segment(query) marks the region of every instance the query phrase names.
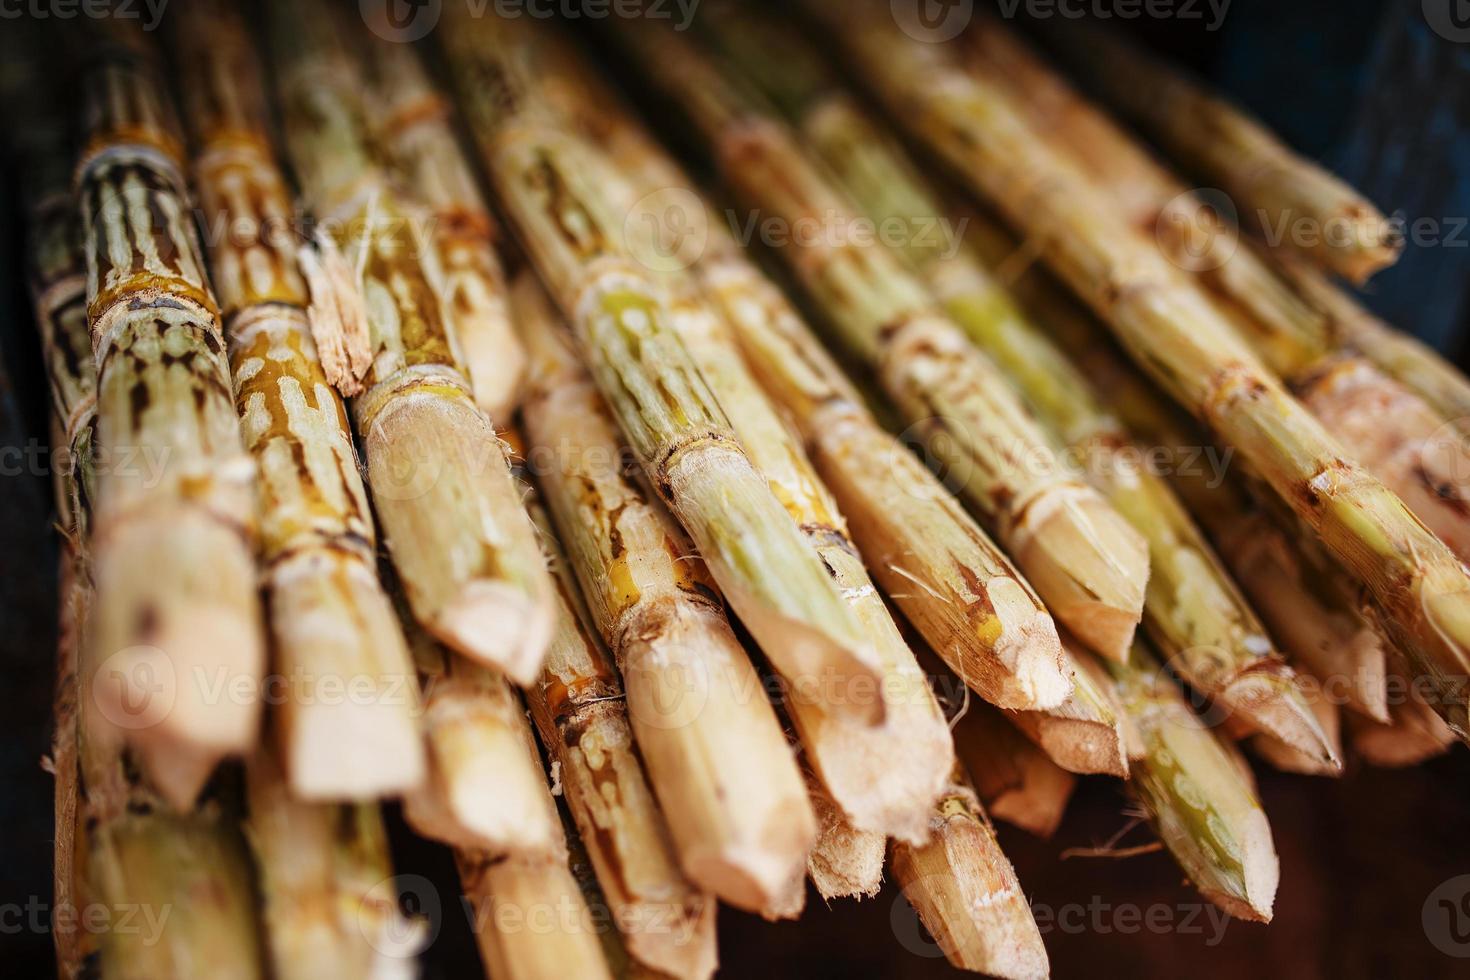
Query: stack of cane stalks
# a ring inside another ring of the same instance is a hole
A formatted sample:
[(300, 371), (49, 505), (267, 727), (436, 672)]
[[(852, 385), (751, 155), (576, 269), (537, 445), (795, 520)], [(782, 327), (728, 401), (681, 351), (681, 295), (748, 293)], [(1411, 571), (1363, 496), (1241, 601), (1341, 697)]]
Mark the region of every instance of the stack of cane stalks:
[[(680, 31), (650, 8), (599, 27), (597, 53), (564, 24), (450, 3), (422, 39), (378, 5), (192, 0), (150, 35), (121, 18), (50, 33), (27, 21), (5, 39), (8, 147), (27, 216), (28, 271), (52, 404), (62, 601), (54, 754), (58, 901), (170, 908), (159, 934), (57, 929), (64, 977), (413, 977), (440, 913), (466, 908), (489, 977), (712, 976), (719, 904), (776, 920), (802, 917), (809, 897), (865, 899), (891, 881), (956, 967), (1007, 978), (1049, 974), (1042, 937), (991, 819), (1049, 838), (1080, 779), (1117, 780), (1198, 892), (1241, 920), (1270, 921), (1280, 868), (1249, 763), (1332, 778), (1350, 764), (1413, 765), (1470, 734), (1470, 381), (1359, 305), (1350, 288), (1396, 259), (1399, 246), (1376, 208), (1198, 83), (1113, 37), (1071, 26), (1044, 34), (1057, 63), (1010, 25), (982, 17), (942, 44), (916, 38), (877, 0), (803, 0), (795, 11), (711, 1)], [(410, 833), (451, 849), (462, 893), (452, 898), (393, 862)], [(1260, 236), (1299, 218), (1352, 231), (1308, 248)], [(37, 52), (54, 48), (68, 63), (74, 97), (44, 82)]]

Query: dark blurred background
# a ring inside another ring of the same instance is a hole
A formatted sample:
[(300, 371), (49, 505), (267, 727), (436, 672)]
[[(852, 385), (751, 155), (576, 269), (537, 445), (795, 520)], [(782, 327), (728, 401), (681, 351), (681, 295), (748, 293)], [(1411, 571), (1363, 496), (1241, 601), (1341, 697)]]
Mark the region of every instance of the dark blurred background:
[[(1003, 826), (1000, 836), (1039, 912), (1058, 923), (1045, 934), (1055, 976), (1235, 977), (1253, 973), (1297, 979), (1466, 976), (1470, 961), (1444, 955), (1430, 940), (1445, 937), (1431, 894), (1443, 881), (1470, 872), (1470, 755), (1461, 749), (1416, 770), (1386, 771), (1352, 766), (1342, 780), (1309, 779), (1256, 767), (1283, 866), (1276, 921), (1268, 927), (1230, 921), (1222, 930), (1164, 853), (1120, 859), (1059, 858), (1065, 848), (1099, 845), (1130, 822), (1129, 804), (1118, 783), (1083, 779), (1057, 838), (1043, 843)], [(1365, 300), (1390, 322), (1425, 338), (1465, 366), (1470, 275), (1470, 3), (1465, 0), (1233, 0), (1216, 26), (1221, 1), (1177, 0), (1177, 16), (1149, 18), (1142, 1), (1072, 0), (1069, 9), (1137, 11), (1109, 21), (1199, 71), (1266, 121), (1296, 147), (1338, 172), (1387, 212), (1441, 221), (1441, 245), (1407, 248), (1400, 263), (1371, 282)], [(40, 762), (47, 749), (54, 649), (55, 565), (41, 361), (20, 274), (19, 227), (12, 175), (0, 171), (0, 697), (0, 977), (52, 976), (50, 935), (31, 926), (30, 909), (50, 903), (52, 783)], [(888, 888), (875, 899), (826, 907), (814, 894), (801, 922), (771, 925), (727, 909), (720, 911), (723, 976), (768, 978), (956, 976), (922, 934), (897, 891)], [(449, 910), (426, 960), (427, 976), (476, 976), (478, 968), (446, 851), (399, 833), (399, 871), (435, 880)], [(1150, 911), (1163, 930), (1138, 929)], [(1469, 905), (1459, 927), (1470, 933)], [(1457, 950), (1470, 956), (1470, 934)]]

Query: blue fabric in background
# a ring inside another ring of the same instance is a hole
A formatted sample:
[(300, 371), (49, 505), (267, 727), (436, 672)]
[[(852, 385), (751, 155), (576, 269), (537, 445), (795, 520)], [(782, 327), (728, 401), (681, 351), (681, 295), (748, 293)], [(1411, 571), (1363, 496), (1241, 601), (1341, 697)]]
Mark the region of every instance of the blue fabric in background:
[(1388, 321), (1427, 340), (1464, 363), (1470, 311), (1470, 95), (1470, 43), (1440, 37), (1428, 24), (1421, 0), (1342, 0), (1336, 3), (1235, 0), (1226, 18), (1211, 64), (1199, 65), (1219, 86), (1279, 132), (1288, 143), (1337, 172), (1386, 212), (1429, 221), (1426, 238), (1439, 244), (1409, 242), (1398, 264), (1375, 277), (1364, 290), (1364, 301)]

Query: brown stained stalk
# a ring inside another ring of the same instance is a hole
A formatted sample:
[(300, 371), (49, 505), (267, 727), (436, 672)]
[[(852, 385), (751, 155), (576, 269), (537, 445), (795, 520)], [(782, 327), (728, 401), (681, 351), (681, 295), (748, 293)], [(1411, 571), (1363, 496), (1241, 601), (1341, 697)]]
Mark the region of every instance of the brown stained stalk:
[(1059, 825), (1076, 782), (1075, 776), (1055, 763), (998, 711), (986, 705), (971, 703), (955, 723), (954, 734), (957, 754), (972, 778), (978, 797), (990, 815), (1042, 838), (1050, 838)]
[(522, 412), (535, 476), (588, 604), (592, 621), (618, 662), (626, 692), (628, 715), (651, 782), (666, 815), (683, 870), (693, 882), (739, 908), (770, 914), (801, 876), (816, 830), (805, 787), (756, 673), (727, 623), (715, 585), (678, 527), (627, 474), (623, 447), (609, 408), (570, 346), (571, 341), (534, 279), (525, 273), (511, 288), (517, 323), (530, 355), (529, 392)]
[(711, 976), (717, 965), (715, 934), (716, 901), (684, 878), (665, 817), (658, 804), (638, 752), (620, 678), (605, 647), (584, 625), (585, 608), (569, 563), (553, 536), (548, 515), (534, 498), (528, 502), (558, 587), (557, 623), (540, 681), (527, 689), (526, 696), (543, 745), (560, 766), (559, 774), (565, 797), (628, 955), (644, 966), (669, 976), (699, 980)]
[(174, 806), (188, 809), (217, 760), (248, 751), (259, 735), (259, 687), (265, 655), (255, 568), (256, 526), (254, 468), (242, 445), (218, 311), (192, 224), (177, 124), (144, 35), (117, 25), (88, 27), (80, 86), (85, 107), (84, 147), (75, 175), (87, 268), (88, 323), (97, 367), (96, 452), (110, 458), (151, 459), (149, 466), (107, 466), (95, 474), (92, 572), (96, 589), (86, 670), (105, 665), (107, 680), (94, 691), (111, 706), (98, 717), (132, 745), (147, 776)]
[(1146, 544), (1097, 492), (1064, 465), (1045, 434), (999, 371), (932, 301), (922, 283), (888, 245), (849, 233), (861, 219), (770, 110), (686, 37), (651, 25), (619, 24), (617, 38), (626, 42), (646, 74), (683, 108), (741, 201), (802, 231), (778, 252), (854, 354), (865, 360), (925, 446), (1010, 551), (1054, 616), (1102, 653), (1122, 656), (1137, 626), (1149, 571)]
[[(1099, 93), (1142, 127), (1191, 170), (1221, 186), (1268, 236), (1282, 239), (1281, 246), (1358, 283), (1395, 262), (1402, 247), (1384, 216), (1371, 203), (1321, 167), (1296, 154), (1256, 120), (1169, 65), (1116, 35), (1092, 25), (1047, 24), (1048, 37), (1060, 46), (1068, 60)], [(1299, 226), (1304, 224), (1308, 235), (1294, 241)]]
[[(1073, 158), (1095, 177), (1096, 186), (1124, 208), (1140, 230), (1154, 238), (1177, 266), (1194, 273), (1215, 292), (1214, 302), (1271, 370), (1282, 376), (1319, 420), (1339, 439), (1462, 559), (1470, 555), (1470, 448), (1454, 419), (1351, 345), (1354, 327), (1367, 317), (1314, 270), (1298, 261), (1295, 279), (1284, 276), (1233, 229), (1210, 213), (1205, 203), (1149, 158), (1116, 124), (1080, 97), (1006, 29), (990, 19), (972, 37), (971, 70), (1021, 105), (1036, 133)], [(1355, 332), (1371, 339), (1393, 331), (1379, 324)]]
[(307, 803), (293, 797), (279, 762), (266, 750), (249, 759), (246, 769), (246, 796), (249, 812), (245, 830), (257, 869), (271, 975), (279, 980), (308, 980), (325, 976), (351, 976), (409, 980), (418, 975), (415, 957), (428, 940), (427, 923), (402, 917), (381, 809), (376, 802), (333, 804)]
[(368, 50), (371, 77), (381, 110), (376, 132), (404, 188), (430, 208), (434, 218), (432, 237), (444, 278), (445, 302), (452, 312), (453, 328), (477, 402), (497, 426), (508, 424), (520, 397), (526, 358), (510, 322), (504, 270), (493, 245), (499, 233), (452, 125), (451, 108), (429, 77), (412, 45), (374, 38)]
[[(491, 177), (531, 259), (572, 326), (590, 370), (655, 491), (689, 533), (734, 608), (783, 677), (796, 684), (878, 685), (882, 671), (876, 654), (820, 558), (748, 458), (723, 411), (672, 329), (662, 289), (635, 255), (625, 232), (622, 183), (608, 158), (575, 132), (538, 90), (556, 82), (555, 65), (542, 56), (547, 28), (526, 18), (459, 16), (443, 36), (470, 122)], [(884, 719), (882, 699), (843, 697), (828, 701), (827, 708), (876, 725)]]
[(297, 268), (296, 243), (290, 232), (292, 203), (272, 149), (262, 77), (239, 13), (222, 2), (193, 3), (176, 18), (186, 116), (194, 139), (193, 169), (230, 355), (242, 432), (260, 473), (262, 563), (274, 648), (274, 672), (287, 686), (277, 714), (283, 764), (295, 794), (303, 799), (358, 799), (410, 790), (423, 779), (424, 759), (414, 668), (391, 600), (377, 579), (374, 525), (343, 402), (327, 381), (308, 325), (308, 289)]
[[(1144, 608), (1144, 625), (1178, 671), (1193, 685), (1222, 701), (1264, 730), (1311, 754), (1333, 761), (1290, 667), (1274, 649), (1262, 625), (1179, 500), (1163, 480), (1144, 463), (1144, 450), (1104, 403), (1104, 396), (1022, 309), (961, 238), (947, 243), (944, 235), (914, 233), (899, 246), (953, 320), (1000, 367), (1061, 446), (1080, 461), (1087, 476), (1148, 543), (1151, 568)], [(818, 51), (781, 30), (781, 24), (745, 15), (715, 20), (719, 48), (742, 68), (744, 79), (770, 94), (867, 217), (882, 227), (906, 223), (913, 227), (944, 213), (939, 195), (878, 119), (846, 92)]]
[(1398, 497), (1351, 458), (1238, 337), (1198, 288), (1135, 232), (1068, 162), (1039, 142), (998, 92), (965, 72), (949, 52), (914, 41), (865, 4), (852, 15), (835, 16), (835, 7), (814, 0), (810, 3), (891, 108), (976, 191), (995, 204), (1019, 228), (1031, 235), (1049, 265), (1105, 320), (1143, 366), (1179, 401), (1211, 425), (1322, 540), (1334, 557), (1366, 585), (1395, 641), (1436, 689), (1436, 707), (1459, 732), (1470, 730), (1466, 679), (1470, 672), (1470, 574), (1450, 550), (1420, 523)]
[(895, 843), (891, 857), (894, 880), (950, 963), (960, 968), (1002, 978), (1043, 978), (1049, 975), (1048, 958), (1025, 895), (1011, 865), (998, 846), (993, 828), (962, 769), (956, 768), (950, 787), (932, 815), (932, 837), (922, 846)]
[[(432, 217), (394, 188), (373, 153), (363, 96), (367, 83), (343, 37), (353, 23), (321, 2), (283, 3), (270, 7), (277, 85), (290, 154), (309, 205), (330, 233), (319, 264), (354, 281), (365, 315), (370, 361), (352, 405), (375, 509), (415, 618), (447, 644), (527, 685), (535, 679), (552, 627), (552, 588), (495, 430), (473, 400), (466, 379), (443, 269), (429, 235)], [(356, 383), (350, 371), (342, 383)]]

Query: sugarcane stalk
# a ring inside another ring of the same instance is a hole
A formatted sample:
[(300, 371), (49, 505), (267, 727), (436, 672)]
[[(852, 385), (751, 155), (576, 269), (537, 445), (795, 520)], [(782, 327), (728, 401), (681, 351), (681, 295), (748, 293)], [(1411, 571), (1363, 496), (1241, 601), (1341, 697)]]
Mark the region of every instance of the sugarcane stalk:
[[(979, 50), (969, 67), (1025, 107), (1037, 133), (1050, 135), (1052, 143), (1097, 175), (1096, 186), (1125, 207), (1142, 204), (1137, 227), (1156, 238), (1177, 265), (1197, 273), (1218, 295), (1215, 302), (1271, 370), (1282, 376), (1324, 425), (1338, 438), (1462, 559), (1470, 555), (1470, 448), (1459, 429), (1409, 386), (1401, 384), (1356, 350), (1341, 348), (1342, 298), (1329, 286), (1312, 290), (1312, 282), (1294, 283), (1263, 261), (1250, 242), (1238, 242), (1233, 228), (1209, 225), (1212, 219), (1176, 179), (1153, 164), (1115, 124), (1072, 92), (1009, 32), (993, 21), (983, 20), (972, 47)], [(1058, 101), (1068, 109), (1066, 126), (1056, 119)]]
[(1389, 768), (1415, 766), (1446, 753), (1455, 742), (1454, 734), (1440, 716), (1425, 702), (1422, 691), (1416, 690), (1410, 678), (1395, 668), (1389, 675), (1394, 688), (1394, 696), (1388, 700), (1387, 720), (1381, 721), (1357, 715), (1347, 718), (1348, 736), (1354, 752), (1371, 765)]
[(1127, 663), (1107, 663), (1136, 739), (1130, 753), (1131, 787), (1143, 804), (1158, 835), (1201, 894), (1237, 918), (1269, 922), (1280, 871), (1268, 823), (1242, 760), (1190, 710), (1177, 686), (1140, 643)]
[(89, 28), (80, 85), (85, 104), (85, 141), (75, 177), (86, 260), (88, 319), (97, 371), (96, 457), (151, 460), (150, 465), (108, 465), (95, 471), (93, 570), (96, 598), (85, 668), (89, 674), (105, 662), (109, 681), (95, 691), (111, 705), (97, 720), (112, 725), (134, 747), (142, 768), (173, 806), (188, 809), (217, 759), (249, 751), (259, 732), (258, 694), (265, 658), (254, 558), (256, 531), (253, 466), (241, 443), (216, 303), (205, 276), (202, 252), (190, 221), (178, 126), (143, 36), (117, 25)]
[(337, 804), (308, 803), (293, 797), (280, 762), (262, 750), (246, 766), (247, 836), (258, 870), (267, 940), (266, 949), (273, 976), (286, 980), (338, 975), (408, 980), (418, 975), (414, 958), (428, 939), (424, 921), (405, 919), (399, 910), (387, 837), (377, 802)]
[[(752, 376), (789, 417), (848, 523), (848, 529), (880, 584), (948, 662), (982, 697), (1007, 707), (1050, 707), (1065, 695), (1070, 682), (1061, 670), (1056, 629), (1029, 585), (926, 467), (875, 423), (859, 395), (780, 290), (751, 261), (719, 225), (711, 225), (707, 241), (692, 237), (703, 249), (690, 269), (744, 356)], [(564, 100), (584, 130), (622, 163), (624, 173), (637, 173), (641, 201), (658, 201), (661, 191), (686, 192), (710, 214), (713, 210), (679, 167), (624, 110), (593, 99), (578, 85), (577, 97)], [(814, 478), (796, 475), (785, 482), (805, 487)], [(770, 426), (775, 445), (784, 445), (789, 437)], [(806, 490), (784, 494), (782, 499), (810, 497)], [(791, 469), (777, 459), (762, 469)], [(718, 366), (709, 350), (707, 376)], [(764, 444), (752, 435), (745, 442)]]
[(1009, 235), (983, 217), (969, 213), (968, 239), (1052, 338), (1067, 351), (1098, 389), (1109, 392), (1109, 405), (1131, 430), (1171, 459), (1170, 483), (1206, 532), (1291, 662), (1330, 687), (1331, 698), (1372, 718), (1386, 721), (1386, 651), (1392, 644), (1360, 609), (1360, 589), (1318, 544), (1291, 532), (1270, 514), (1263, 512), (1226, 472), (1229, 456), (1223, 457), (1214, 473), (1199, 463), (1201, 449), (1210, 450), (1209, 438), (1166, 403), (1164, 396), (1124, 359), (1088, 314), (1062, 295), (1061, 287), (1039, 269)]
[(1430, 346), (1380, 320), (1326, 276), (1306, 263), (1285, 261), (1281, 264), (1285, 274), (1301, 294), (1329, 316), (1337, 341), (1361, 353), (1388, 374), (1410, 388), (1426, 401), (1439, 416), (1450, 421), (1462, 434), (1470, 435), (1470, 379)]
[[(1193, 285), (1152, 248), (1127, 230), (1115, 210), (1093, 192), (1070, 165), (1038, 143), (1001, 96), (959, 68), (947, 53), (914, 42), (863, 6), (857, 16), (823, 17), (892, 108), (897, 108), (919, 136), (1020, 227), (1035, 234), (1046, 261), (1086, 300), (1171, 395), (1211, 425), (1323, 541), (1334, 556), (1367, 586), (1394, 638), (1437, 689), (1438, 710), (1463, 734), (1469, 725), (1464, 678), (1470, 669), (1470, 573), (1394, 494), (1350, 458), (1303, 406), (1294, 401)], [(813, 0), (817, 12), (831, 9)]]
[(1097, 493), (1066, 468), (998, 368), (974, 347), (929, 298), (923, 285), (888, 247), (840, 233), (860, 220), (772, 114), (684, 36), (631, 22), (617, 27), (649, 77), (686, 110), (727, 180), (745, 201), (799, 229), (813, 222), (829, 232), (816, 244), (796, 240), (778, 251), (853, 352), (868, 363), (930, 454), (949, 470), (970, 505), (1005, 544), (1055, 617), (1102, 652), (1122, 655), (1136, 628), (1148, 574), (1146, 544)]
[(446, 305), (453, 311), (453, 328), (477, 403), (497, 426), (509, 423), (520, 396), (526, 358), (509, 319), (505, 274), (493, 244), (500, 234), (451, 124), (451, 107), (431, 81), (412, 46), (376, 37), (368, 47), (372, 84), (383, 108), (377, 135), (405, 189), (432, 210), (434, 220), (432, 238), (443, 273)]
[[(1188, 514), (1161, 477), (1144, 465), (1142, 448), (1104, 405), (1088, 379), (1023, 311), (974, 253), (933, 234), (906, 237), (901, 249), (958, 327), (1005, 372), (1044, 424), (1079, 459), (1092, 482), (1148, 542), (1151, 568), (1144, 608), (1144, 625), (1174, 666), (1191, 684), (1221, 701), (1259, 727), (1308, 754), (1332, 761), (1309, 704), (1256, 616)], [(844, 89), (818, 53), (772, 21), (743, 16), (715, 20), (723, 51), (742, 66), (745, 78), (769, 93), (858, 206), (879, 226), (899, 222), (913, 226), (944, 213), (940, 200), (893, 138)]]
[[(1326, 761), (1319, 755), (1308, 754), (1266, 733), (1257, 733), (1248, 738), (1252, 751), (1278, 769), (1299, 774), (1339, 778), (1342, 774), (1341, 762)], [(1342, 759), (1341, 711), (1322, 686), (1314, 686), (1308, 690), (1307, 696), (1319, 726), (1326, 736), (1333, 761)]]
[(658, 804), (638, 754), (621, 680), (604, 645), (584, 626), (585, 608), (569, 563), (553, 536), (549, 516), (534, 498), (528, 502), (558, 588), (557, 622), (540, 681), (526, 690), (527, 700), (543, 745), (559, 764), (564, 795), (629, 956), (648, 968), (670, 976), (703, 980), (715, 972), (715, 898), (698, 889), (683, 875), (667, 821)]
[(303, 799), (358, 799), (413, 789), (423, 777), (424, 758), (414, 669), (392, 603), (377, 579), (374, 524), (342, 400), (328, 383), (307, 322), (311, 297), (297, 267), (296, 244), (287, 233), (293, 207), (273, 151), (261, 74), (238, 11), (221, 2), (192, 3), (176, 21), (186, 115), (194, 140), (193, 170), (205, 225), (215, 230), (209, 243), (245, 442), (260, 472), (264, 585), (274, 644), (275, 674), (288, 683), (276, 717), (281, 729), (282, 761), (295, 794)]
[(624, 470), (624, 450), (611, 411), (571, 348), (571, 340), (533, 278), (526, 273), (512, 285), (513, 311), (530, 356), (529, 387), (523, 415), (532, 466), (598, 630), (621, 668), (630, 722), (686, 874), (694, 883), (741, 909), (766, 912), (801, 874), (816, 828), (803, 783), (759, 679), (725, 619), (718, 590), (683, 534)]
[[(1047, 27), (1047, 36), (1063, 50), (1068, 61), (1108, 101), (1144, 129), (1190, 170), (1219, 185), (1242, 205), (1266, 233), (1284, 236), (1281, 247), (1359, 283), (1396, 261), (1403, 244), (1383, 215), (1366, 199), (1318, 165), (1297, 155), (1261, 124), (1196, 81), (1117, 36), (1092, 26), (1054, 24)], [(1301, 222), (1314, 233), (1309, 240), (1292, 240), (1293, 227)]]
[(595, 924), (577, 882), (567, 866), (564, 846), (559, 856), (532, 858), (497, 858), (466, 851), (456, 851), (456, 859), (486, 977), (492, 980), (559, 980), (566, 977), (612, 980), (611, 972)]
[(1123, 712), (1109, 686), (1101, 682), (1098, 671), (1085, 650), (1068, 634), (1062, 638), (1064, 654), (1075, 679), (1073, 693), (1057, 708), (1043, 710), (1008, 710), (1004, 712), (1014, 725), (1063, 769), (1077, 774), (1103, 774), (1124, 777), (1128, 775)]
[(1050, 838), (1059, 826), (1076, 782), (1075, 776), (1055, 763), (998, 711), (986, 705), (970, 703), (955, 722), (954, 732), (956, 751), (963, 765), (972, 777), (978, 798), (990, 815), (1042, 838)]
[(421, 787), (405, 796), (404, 815), (418, 833), (462, 849), (499, 855), (548, 853), (561, 837), (554, 805), (546, 791), (546, 780), (524, 707), (505, 675), (443, 646), (405, 615), (403, 622), (425, 692), (423, 721), (428, 751), (428, 777)]
[[(352, 404), (375, 508), (415, 618), (444, 642), (527, 685), (535, 680), (552, 628), (552, 588), (493, 426), (475, 404), (466, 381), (445, 274), (428, 232), (430, 218), (416, 203), (397, 192), (376, 160), (361, 98), (367, 83), (343, 37), (348, 22), (318, 1), (277, 4), (271, 7), (277, 82), (290, 154), (309, 205), (327, 228), (361, 294), (369, 333), (366, 350), (349, 345), (342, 385), (361, 391)], [(359, 382), (351, 368), (357, 354), (369, 364)]]
[(1005, 978), (1041, 978), (1049, 975), (1048, 959), (1035, 920), (1011, 864), (1000, 849), (994, 831), (963, 769), (955, 768), (950, 788), (933, 813), (931, 841), (921, 846), (895, 843), (891, 857), (893, 875), (903, 894), (951, 964), (963, 969)]

